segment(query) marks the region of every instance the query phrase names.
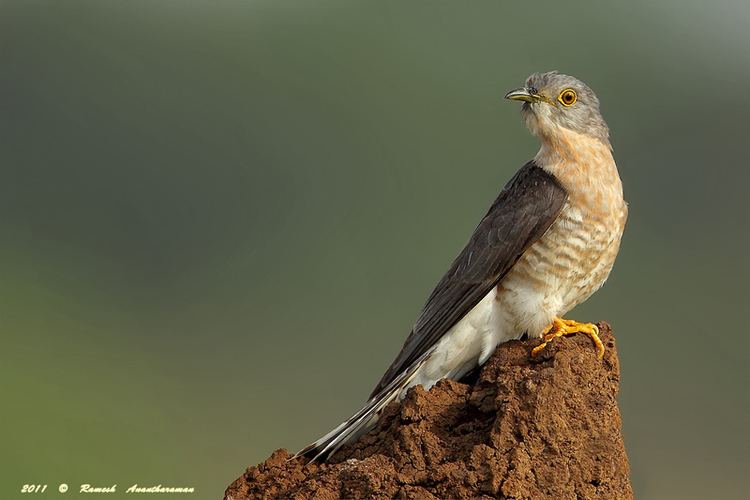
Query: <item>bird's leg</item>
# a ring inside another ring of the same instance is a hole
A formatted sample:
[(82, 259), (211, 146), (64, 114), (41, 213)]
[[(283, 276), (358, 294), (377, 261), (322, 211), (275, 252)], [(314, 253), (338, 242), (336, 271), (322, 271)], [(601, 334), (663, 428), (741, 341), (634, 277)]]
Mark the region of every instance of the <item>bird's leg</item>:
[(597, 349), (599, 359), (603, 358), (605, 348), (599, 337), (599, 331), (597, 325), (590, 323), (580, 323), (573, 320), (569, 320), (555, 317), (549, 327), (546, 328), (542, 335), (543, 342), (531, 351), (531, 356), (535, 357), (554, 339), (558, 337), (582, 333), (590, 337)]

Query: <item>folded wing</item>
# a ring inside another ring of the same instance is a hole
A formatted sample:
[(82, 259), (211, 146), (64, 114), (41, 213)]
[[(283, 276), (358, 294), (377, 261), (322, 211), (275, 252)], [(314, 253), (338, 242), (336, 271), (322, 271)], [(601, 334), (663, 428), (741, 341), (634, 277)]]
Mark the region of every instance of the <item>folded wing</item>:
[(372, 392), (371, 399), (376, 396), (423, 355), (468, 312), (499, 283), (528, 248), (541, 237), (557, 218), (567, 199), (567, 192), (554, 177), (531, 161), (522, 167), (505, 187), (474, 231), (469, 241), (430, 295), (401, 351)]

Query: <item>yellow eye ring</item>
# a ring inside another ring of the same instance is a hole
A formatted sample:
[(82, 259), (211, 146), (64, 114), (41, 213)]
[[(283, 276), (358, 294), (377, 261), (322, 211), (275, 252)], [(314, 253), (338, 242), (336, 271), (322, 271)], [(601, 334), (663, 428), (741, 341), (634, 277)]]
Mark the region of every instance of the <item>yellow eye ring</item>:
[(577, 100), (577, 96), (576, 92), (572, 89), (569, 88), (562, 91), (558, 97), (558, 101), (562, 104), (567, 107), (572, 106)]

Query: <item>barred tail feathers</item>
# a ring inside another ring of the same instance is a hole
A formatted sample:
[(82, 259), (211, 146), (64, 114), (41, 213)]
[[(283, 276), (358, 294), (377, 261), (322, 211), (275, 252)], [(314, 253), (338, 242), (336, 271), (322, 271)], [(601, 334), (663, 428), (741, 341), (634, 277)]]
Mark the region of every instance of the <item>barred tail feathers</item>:
[(326, 461), (343, 445), (353, 441), (374, 427), (383, 409), (391, 402), (398, 398), (404, 389), (410, 386), (425, 360), (426, 356), (423, 356), (364, 405), (357, 413), (325, 435), (296, 453), (294, 458), (302, 456), (310, 458), (310, 461)]

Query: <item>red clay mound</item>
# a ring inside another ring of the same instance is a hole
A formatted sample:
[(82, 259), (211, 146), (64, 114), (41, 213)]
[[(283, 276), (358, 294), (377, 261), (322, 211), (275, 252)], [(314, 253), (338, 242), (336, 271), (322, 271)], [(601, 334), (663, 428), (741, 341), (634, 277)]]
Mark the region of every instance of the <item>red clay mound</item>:
[(474, 384), (441, 381), (428, 392), (420, 386), (411, 389), (402, 403), (393, 403), (386, 409), (376, 428), (358, 441), (340, 450), (328, 464), (307, 464), (301, 459), (291, 460), (287, 450), (277, 450), (263, 464), (252, 466), (226, 490), (225, 500), (264, 499), (412, 498), (603, 499), (629, 499), (633, 496), (629, 480), (629, 467), (621, 433), (621, 421), (616, 399), (620, 376), (614, 337), (608, 324), (600, 323), (601, 338), (607, 348), (603, 361), (598, 359), (592, 341), (582, 335), (554, 341), (535, 361), (530, 359), (529, 352), (540, 340), (516, 341), (501, 345), (483, 368)]

